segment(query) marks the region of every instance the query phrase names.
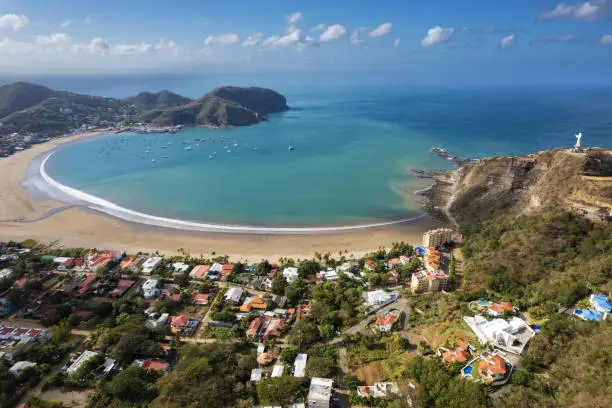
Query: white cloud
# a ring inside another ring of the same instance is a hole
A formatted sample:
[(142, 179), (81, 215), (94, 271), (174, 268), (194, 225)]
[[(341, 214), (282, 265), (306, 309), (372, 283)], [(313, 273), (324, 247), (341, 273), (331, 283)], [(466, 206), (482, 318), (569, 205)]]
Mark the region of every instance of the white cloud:
[(400, 43), (401, 39), (397, 38), (396, 38), (394, 42), (394, 47), (398, 47)]
[(391, 31), (392, 27), (392, 23), (388, 22), (380, 25), (375, 29), (368, 34), (372, 37), (378, 37), (383, 36), (387, 34)]
[(327, 29), (327, 25), (322, 23), (318, 25), (310, 30), (310, 32), (323, 31), (325, 31)]
[(346, 31), (345, 27), (339, 24), (335, 24), (328, 27), (320, 36), (319, 40), (322, 42), (326, 42), (334, 40), (339, 38), (345, 35)]
[(564, 3), (560, 3), (552, 10), (541, 14), (540, 18), (546, 19), (565, 18), (591, 20), (589, 19), (594, 19), (601, 10), (600, 5), (594, 3), (596, 2), (587, 1), (583, 3), (577, 3), (573, 5), (567, 5)]
[(67, 20), (63, 21), (60, 25), (60, 27), (65, 28), (71, 25), (72, 23), (72, 21), (70, 20)]
[(55, 33), (50, 35), (39, 35), (35, 37), (35, 43), (43, 46), (48, 45), (58, 45), (70, 43), (72, 40), (70, 36), (64, 33)]
[(242, 46), (245, 47), (252, 47), (260, 44), (262, 39), (263, 35), (262, 33), (257, 33), (250, 36), (243, 42)]
[(421, 41), (422, 45), (426, 47), (442, 43), (449, 41), (455, 32), (455, 28), (443, 28), (437, 25), (436, 27), (429, 29), (426, 37)]
[(503, 37), (500, 43), (501, 50), (502, 49), (507, 49), (513, 47), (516, 43), (516, 38), (515, 34), (510, 34), (510, 35)]
[(366, 29), (364, 28), (360, 28), (352, 32), (350, 39), (350, 43), (354, 45), (356, 45), (364, 43), (364, 39), (363, 41), (360, 37), (361, 32), (362, 32)]
[(232, 45), (240, 42), (239, 36), (234, 33), (228, 33), (217, 36), (210, 36), (205, 39), (204, 44), (206, 46), (210, 46), (219, 44), (220, 45)]
[(0, 15), (0, 28), (11, 28), (16, 31), (29, 25), (29, 20), (25, 15), (9, 14)]
[(606, 34), (602, 36), (600, 40), (601, 44), (603, 44), (607, 45), (612, 44), (612, 34)]
[(278, 39), (274, 45), (279, 46), (285, 46), (298, 44), (301, 40), (302, 36), (302, 30), (298, 29), (293, 29), (287, 34), (279, 38)]
[(295, 12), (288, 16), (287, 20), (289, 25), (295, 25), (301, 21), (303, 16), (301, 12)]

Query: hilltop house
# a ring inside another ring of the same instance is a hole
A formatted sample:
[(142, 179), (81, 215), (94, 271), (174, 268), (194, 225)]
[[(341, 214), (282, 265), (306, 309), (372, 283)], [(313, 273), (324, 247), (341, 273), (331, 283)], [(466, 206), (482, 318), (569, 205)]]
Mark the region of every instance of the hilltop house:
[(612, 301), (608, 300), (606, 296), (602, 294), (594, 295), (596, 294), (591, 294), (589, 298), (589, 302), (591, 306), (591, 308), (598, 312), (603, 313), (610, 313), (612, 310)]
[(442, 355), (443, 362), (446, 364), (462, 363), (466, 361), (470, 358), (470, 354), (466, 351), (458, 347), (458, 348), (444, 352)]
[(298, 269), (295, 267), (288, 267), (284, 269), (282, 273), (284, 278), (286, 279), (287, 283), (291, 283), (298, 279), (299, 278)]
[(364, 397), (385, 398), (390, 395), (399, 393), (399, 389), (397, 384), (392, 382), (379, 382), (369, 386), (360, 386), (356, 389), (359, 396)]
[(383, 305), (393, 300), (393, 296), (383, 290), (376, 290), (372, 291), (368, 291), (363, 293), (363, 297), (365, 298), (365, 304), (370, 307), (375, 306)]
[(489, 302), (487, 306), (487, 313), (494, 317), (499, 317), (506, 313), (514, 313), (514, 308), (511, 302), (503, 302), (503, 301), (499, 303)]
[(371, 272), (375, 271), (377, 264), (376, 262), (371, 260), (366, 260), (368, 261), (365, 261), (364, 267)]
[(377, 317), (375, 324), (377, 329), (382, 332), (390, 332), (395, 324), (399, 318), (399, 313), (388, 312), (383, 315)]
[(495, 353), (490, 359), (481, 361), (479, 364), (479, 372), (485, 383), (496, 381), (504, 378), (507, 372), (506, 360), (499, 355)]

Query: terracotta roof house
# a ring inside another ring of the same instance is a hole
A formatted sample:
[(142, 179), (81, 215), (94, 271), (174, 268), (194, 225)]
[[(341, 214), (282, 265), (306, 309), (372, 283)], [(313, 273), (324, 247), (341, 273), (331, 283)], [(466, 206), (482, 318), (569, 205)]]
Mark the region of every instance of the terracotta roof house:
[(489, 302), (488, 306), (487, 307), (487, 313), (492, 316), (497, 317), (501, 316), (502, 315), (506, 312), (512, 313), (514, 310), (512, 303), (508, 302), (503, 302), (497, 303)]
[(181, 315), (173, 316), (171, 320), (171, 327), (173, 332), (175, 333), (183, 331), (188, 325), (189, 323), (189, 316), (185, 314)]
[(384, 332), (389, 332), (397, 321), (399, 317), (397, 313), (388, 312), (383, 315), (377, 317), (375, 325), (379, 331)]
[(134, 280), (120, 279), (116, 287), (111, 293), (111, 297), (119, 297), (123, 296), (124, 293), (133, 286), (135, 282)]
[(207, 277), (210, 266), (208, 265), (197, 265), (190, 271), (189, 275), (191, 278), (198, 279), (204, 279)]
[(442, 358), (445, 364), (449, 364), (458, 363), (462, 363), (466, 361), (470, 358), (470, 354), (466, 351), (465, 351), (460, 348), (457, 348), (443, 353)]
[(138, 359), (136, 362), (140, 367), (146, 370), (159, 371), (167, 372), (169, 366), (167, 362), (163, 360), (159, 359), (149, 359), (147, 360), (142, 360), (138, 361)]
[(251, 303), (253, 308), (259, 310), (264, 310), (267, 308), (267, 304), (262, 296), (256, 296), (251, 299)]
[(484, 381), (487, 382), (495, 381), (504, 377), (507, 371), (506, 365), (506, 361), (500, 356), (496, 354), (492, 356), (489, 360), (481, 361), (479, 364), (479, 371), (481, 376), (484, 377)]
[(240, 306), (239, 311), (243, 313), (250, 313), (253, 307), (252, 303), (248, 302), (249, 303), (244, 303), (244, 304)]
[(364, 265), (366, 269), (371, 270), (369, 271), (374, 271), (376, 268), (377, 264), (375, 261), (367, 260)]
[(263, 325), (266, 320), (263, 316), (261, 316), (254, 319), (249, 326), (246, 332), (246, 336), (250, 338), (252, 338), (257, 337), (257, 336)]
[(285, 321), (284, 319), (280, 319), (272, 318), (274, 319), (269, 319), (268, 324), (262, 336), (263, 339), (267, 339), (271, 337), (281, 337), (281, 330), (284, 325)]
[(226, 277), (231, 274), (234, 265), (232, 264), (223, 264), (222, 267), (221, 274)]
[(388, 267), (391, 268), (402, 265), (402, 260), (401, 262), (400, 258), (393, 258), (388, 261)]
[(195, 293), (192, 296), (192, 298), (195, 304), (198, 305), (207, 305), (209, 301), (209, 294)]
[(464, 351), (468, 351), (470, 347), (470, 343), (463, 339), (460, 339), (456, 340), (457, 347)]

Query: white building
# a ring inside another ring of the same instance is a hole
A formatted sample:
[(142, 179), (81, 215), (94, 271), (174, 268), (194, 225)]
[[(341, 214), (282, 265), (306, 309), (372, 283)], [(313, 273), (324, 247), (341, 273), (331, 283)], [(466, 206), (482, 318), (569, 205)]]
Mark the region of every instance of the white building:
[(307, 360), (307, 354), (298, 354), (294, 362), (294, 376), (297, 378), (301, 378), (305, 377), (305, 372)]
[(430, 270), (422, 270), (412, 274), (411, 281), (411, 288), (414, 293), (428, 291), (432, 292), (444, 290), (446, 289), (448, 282), (449, 276), (438, 270), (428, 271)]
[(239, 303), (243, 294), (243, 290), (240, 288), (232, 287), (225, 293), (224, 297), (226, 301), (232, 301), (236, 303)]
[(25, 361), (19, 361), (9, 368), (9, 373), (16, 377), (20, 375), (23, 371), (29, 368), (36, 368), (37, 364), (33, 362)]
[(271, 377), (278, 377), (282, 376), (284, 370), (284, 366), (279, 364), (274, 366), (272, 372)]
[(328, 379), (313, 377), (311, 380), (310, 387), (307, 399), (307, 408), (329, 408), (331, 399), (333, 383), (333, 379)]
[(383, 304), (388, 302), (392, 299), (391, 295), (383, 290), (375, 290), (362, 293), (364, 298), (365, 298), (365, 302), (367, 306), (375, 306)]
[(423, 234), (423, 247), (428, 248), (428, 247), (435, 248), (444, 244), (451, 242), (452, 238), (452, 229), (446, 228), (440, 228), (428, 231)]
[(98, 355), (98, 353), (92, 351), (86, 350), (67, 368), (66, 372), (70, 375), (71, 375), (77, 372), (85, 363)]
[(535, 331), (524, 321), (516, 316), (507, 321), (499, 318), (488, 321), (479, 314), (473, 317), (465, 316), (464, 320), (474, 332), (481, 344), (491, 344), (504, 350), (518, 354), (522, 353), (529, 340), (535, 335)]
[(326, 281), (331, 282), (339, 280), (339, 276), (336, 271), (332, 270), (327, 270), (329, 271), (321, 271), (321, 275)]
[(190, 266), (188, 264), (181, 262), (174, 262), (176, 263), (172, 263), (171, 266), (173, 269), (175, 273), (185, 273), (189, 270)]
[(369, 386), (361, 386), (357, 387), (357, 392), (359, 396), (364, 397), (385, 398), (389, 396), (389, 395), (398, 394), (399, 389), (396, 383), (390, 382), (379, 382)]
[(143, 263), (142, 268), (142, 273), (145, 274), (151, 274), (155, 269), (162, 261), (162, 257), (153, 257), (149, 258)]
[(142, 287), (143, 293), (143, 297), (146, 299), (155, 299), (159, 296), (161, 291), (157, 288), (158, 282), (157, 280), (152, 279), (148, 279), (143, 283)]
[(166, 324), (169, 318), (169, 314), (167, 313), (163, 313), (156, 319), (150, 319), (145, 322), (145, 326), (149, 329), (155, 329), (162, 326)]
[(12, 276), (13, 272), (11, 269), (7, 268), (0, 270), (0, 279), (8, 279)]
[(298, 269), (295, 267), (288, 267), (284, 269), (282, 273), (284, 278), (285, 278), (288, 283), (292, 283), (293, 282), (299, 278)]
[(262, 369), (258, 368), (254, 368), (251, 372), (250, 381), (254, 382), (258, 382), (261, 380), (262, 376)]
[(209, 274), (210, 272), (217, 273), (221, 273), (223, 269), (223, 266), (219, 263), (214, 263), (209, 269)]

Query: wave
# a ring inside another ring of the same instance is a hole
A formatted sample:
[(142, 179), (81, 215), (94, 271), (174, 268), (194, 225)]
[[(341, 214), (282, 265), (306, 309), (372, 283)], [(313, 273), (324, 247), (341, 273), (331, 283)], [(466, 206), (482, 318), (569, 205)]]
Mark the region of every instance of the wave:
[(403, 219), (364, 224), (322, 227), (272, 227), (241, 225), (228, 225), (204, 223), (156, 216), (125, 208), (104, 199), (65, 185), (58, 182), (48, 175), (45, 167), (47, 162), (55, 152), (50, 152), (42, 161), (39, 168), (39, 175), (45, 183), (69, 197), (77, 201), (76, 204), (101, 212), (126, 221), (160, 227), (183, 230), (209, 232), (239, 233), (246, 234), (307, 234), (348, 231), (396, 225), (415, 221), (427, 217), (427, 214)]

